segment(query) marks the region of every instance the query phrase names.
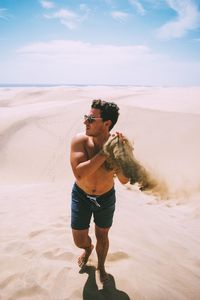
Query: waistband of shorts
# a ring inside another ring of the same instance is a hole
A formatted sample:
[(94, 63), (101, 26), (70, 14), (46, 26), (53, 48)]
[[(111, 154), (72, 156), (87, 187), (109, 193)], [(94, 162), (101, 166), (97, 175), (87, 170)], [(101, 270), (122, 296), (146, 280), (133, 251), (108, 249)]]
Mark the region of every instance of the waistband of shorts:
[(75, 181), (74, 186), (78, 191), (79, 192), (86, 196), (95, 197), (96, 199), (100, 199), (106, 197), (108, 197), (113, 194), (115, 190), (114, 187), (114, 186), (108, 191), (105, 193), (100, 195), (88, 194), (77, 185)]

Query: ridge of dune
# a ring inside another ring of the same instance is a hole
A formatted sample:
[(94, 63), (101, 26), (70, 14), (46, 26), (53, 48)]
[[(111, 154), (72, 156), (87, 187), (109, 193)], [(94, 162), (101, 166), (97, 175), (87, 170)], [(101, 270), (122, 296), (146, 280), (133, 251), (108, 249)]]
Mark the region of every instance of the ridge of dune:
[(3, 106), (7, 107), (12, 106), (20, 105), (24, 103), (28, 104), (35, 103), (39, 103), (46, 100), (51, 101), (64, 101), (74, 100), (74, 96), (80, 100), (88, 100), (98, 98), (104, 98), (108, 100), (110, 98), (120, 104), (129, 104), (136, 107), (153, 109), (167, 111), (181, 112), (199, 114), (200, 112), (200, 106), (199, 99), (200, 87), (145, 87), (123, 86), (94, 86), (72, 87), (67, 87), (63, 86), (61, 87), (39, 88), (35, 87), (23, 88), (0, 88), (0, 107)]

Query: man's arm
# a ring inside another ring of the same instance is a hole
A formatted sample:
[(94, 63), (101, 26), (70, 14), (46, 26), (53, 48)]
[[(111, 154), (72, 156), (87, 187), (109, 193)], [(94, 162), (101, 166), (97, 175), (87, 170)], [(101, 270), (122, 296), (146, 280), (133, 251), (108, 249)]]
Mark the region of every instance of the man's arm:
[(123, 184), (124, 184), (128, 183), (130, 179), (124, 176), (122, 172), (119, 170), (117, 170), (116, 173), (116, 175), (119, 181)]
[[(116, 141), (117, 148), (119, 143), (123, 144), (125, 142), (124, 138), (125, 138), (123, 134), (119, 132), (115, 132), (117, 133), (111, 135), (107, 142), (104, 144), (102, 152), (106, 154), (111, 152), (113, 152), (113, 147), (110, 147), (110, 144), (114, 141)], [(115, 170), (115, 173), (119, 180), (122, 184), (125, 184), (129, 182), (130, 178), (125, 177), (122, 171), (119, 168)], [(112, 153), (111, 154), (111, 156), (113, 156)], [(115, 158), (114, 159), (115, 161)]]
[(72, 139), (71, 148), (70, 159), (73, 172), (75, 176), (78, 180), (80, 180), (92, 174), (103, 164), (107, 157), (101, 153), (96, 154), (95, 156), (89, 159), (88, 160), (87, 154), (85, 148), (85, 143), (86, 141), (84, 136), (83, 135), (81, 136), (79, 135)]

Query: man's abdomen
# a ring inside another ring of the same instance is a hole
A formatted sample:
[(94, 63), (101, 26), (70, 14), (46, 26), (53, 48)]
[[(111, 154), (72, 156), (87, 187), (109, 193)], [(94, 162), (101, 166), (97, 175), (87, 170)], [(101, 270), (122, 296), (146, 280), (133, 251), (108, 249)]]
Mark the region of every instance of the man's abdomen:
[(77, 185), (88, 194), (93, 195), (101, 195), (109, 191), (113, 186), (114, 185), (113, 172), (106, 172), (106, 171), (101, 169), (97, 172), (79, 181), (79, 180), (76, 181)]

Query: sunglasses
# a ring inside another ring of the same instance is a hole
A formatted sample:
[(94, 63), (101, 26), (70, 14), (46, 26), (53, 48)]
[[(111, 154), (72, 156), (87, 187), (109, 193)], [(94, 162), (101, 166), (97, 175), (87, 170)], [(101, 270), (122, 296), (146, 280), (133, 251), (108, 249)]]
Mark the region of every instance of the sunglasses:
[(91, 124), (92, 123), (96, 120), (99, 119), (103, 119), (100, 117), (95, 117), (91, 115), (84, 115), (84, 120)]

